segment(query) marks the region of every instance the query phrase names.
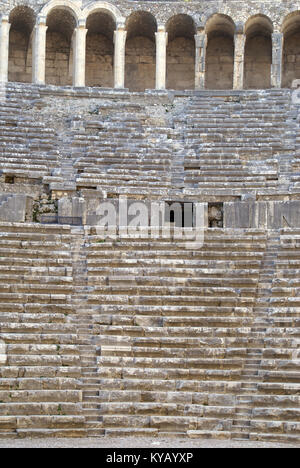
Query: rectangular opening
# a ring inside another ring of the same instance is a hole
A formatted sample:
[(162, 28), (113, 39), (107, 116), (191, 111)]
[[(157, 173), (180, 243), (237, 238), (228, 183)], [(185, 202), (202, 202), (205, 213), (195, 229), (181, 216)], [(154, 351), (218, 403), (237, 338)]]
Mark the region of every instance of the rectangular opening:
[(15, 182), (15, 177), (12, 175), (6, 175), (5, 178), (5, 183), (8, 184), (14, 184)]
[(165, 204), (165, 223), (173, 225), (174, 227), (183, 228), (192, 228), (193, 226), (194, 204), (190, 202), (174, 201), (166, 201)]
[(208, 224), (210, 228), (223, 228), (223, 214), (224, 212), (223, 207), (223, 203), (221, 202), (210, 202), (212, 203), (208, 203)]

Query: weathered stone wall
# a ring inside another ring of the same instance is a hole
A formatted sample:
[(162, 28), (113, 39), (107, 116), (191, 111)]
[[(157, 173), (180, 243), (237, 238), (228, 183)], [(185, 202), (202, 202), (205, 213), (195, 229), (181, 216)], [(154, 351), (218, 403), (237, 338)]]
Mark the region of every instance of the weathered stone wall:
[(195, 83), (195, 45), (192, 40), (182, 37), (178, 37), (169, 43), (167, 50), (167, 88), (180, 90), (189, 89), (194, 89)]
[(212, 37), (208, 40), (206, 66), (206, 89), (231, 89), (233, 81), (234, 51), (233, 39), (227, 35), (220, 34)]
[(258, 228), (271, 229), (294, 228), (300, 228), (300, 202), (297, 200), (284, 202), (285, 201), (249, 202), (229, 202), (224, 203), (224, 228)]
[(55, 32), (47, 33), (46, 60), (46, 83), (56, 85), (72, 85), (72, 56), (71, 45), (67, 39), (61, 33)]
[(155, 47), (155, 43), (148, 38), (141, 36), (135, 37), (128, 40), (126, 46), (126, 57), (125, 86), (131, 91), (143, 91), (146, 89), (153, 89), (155, 86), (155, 66), (156, 60)]
[(87, 34), (86, 68), (86, 86), (113, 87), (113, 43), (104, 36), (100, 34)]
[[(7, 175), (18, 180), (41, 157), (39, 184), (56, 194), (71, 186), (77, 196), (57, 201), (44, 192), (34, 199), (32, 224), (22, 225), (1, 224), (2, 275), (2, 337), (7, 341), (7, 366), (1, 366), (1, 437), (140, 435), (148, 434), (164, 438), (175, 433), (192, 437), (209, 437), (287, 440), (299, 438), (295, 431), (297, 387), (297, 341), (286, 332), (297, 328), (299, 300), (298, 278), (299, 232), (269, 233), (269, 239), (264, 228), (255, 231), (228, 229), (270, 217), (271, 227), (299, 225), (300, 201), (278, 202), (298, 193), (296, 183), (293, 190), (287, 171), (289, 163), (296, 154), (297, 109), (290, 108), (290, 90), (244, 92), (159, 93), (131, 94), (123, 91), (23, 86), (10, 83), (4, 87), (2, 117), (6, 126), (2, 157), (11, 166)], [(128, 208), (144, 197), (161, 197), (170, 205), (172, 198), (188, 204), (211, 195), (207, 212), (210, 229), (205, 230), (204, 243), (191, 249), (175, 238), (123, 237), (116, 241), (103, 235), (97, 226), (86, 227), (98, 214), (99, 199), (116, 202), (115, 186), (128, 195)], [(82, 217), (85, 228), (71, 230), (70, 226), (44, 226), (37, 223), (42, 215), (56, 215)], [(17, 197), (2, 197), (4, 220), (17, 213)], [(286, 163), (273, 171), (267, 163), (271, 160)], [(193, 180), (183, 179), (188, 166), (194, 171)], [(26, 155), (13, 164), (10, 152)], [(246, 415), (245, 424), (239, 429), (241, 410)], [(261, 200), (264, 201), (240, 203), (233, 200)], [(245, 391), (250, 385), (251, 393), (245, 401)], [(19, 184), (7, 183), (9, 189)], [(23, 208), (21, 221), (27, 215)], [(289, 312), (283, 317), (283, 307)], [(51, 131), (52, 121), (56, 132)]]
[(258, 35), (247, 39), (245, 46), (245, 66), (244, 87), (247, 89), (261, 89), (270, 88), (271, 84), (270, 79), (271, 74), (272, 52), (272, 46), (271, 39), (262, 35)]
[[(231, 88), (234, 80), (234, 89), (241, 89), (243, 80), (246, 88), (259, 88), (280, 87), (281, 63), (281, 43), (283, 46), (282, 87), (289, 87), (293, 79), (299, 78), (298, 65), (298, 46), (300, 34), (300, 10), (296, 2), (241, 2), (233, 0), (226, 2), (163, 2), (140, 2), (125, 0), (109, 3), (89, 2), (85, 0), (51, 0), (47, 3), (30, 0), (12, 0), (0, 3), (0, 12), (7, 16), (11, 26), (10, 40), (9, 81), (30, 81), (31, 70), (29, 50), (25, 61), (24, 38), (20, 36), (25, 33), (28, 44), (28, 37), (33, 38), (35, 33), (34, 25), (44, 21), (48, 27), (46, 67), (47, 83), (62, 85), (84, 86), (84, 55), (87, 50), (86, 74), (88, 86), (112, 86), (114, 61), (112, 45), (114, 31), (124, 28), (127, 33), (126, 48), (126, 81), (132, 91), (139, 91), (155, 87), (156, 46), (155, 32), (165, 30), (170, 38), (167, 50), (167, 88), (192, 89), (196, 77), (192, 76), (195, 56), (204, 60), (199, 49), (194, 53), (194, 37), (196, 33), (209, 35), (206, 61), (207, 69), (197, 61), (196, 75), (202, 74), (201, 83), (206, 82), (206, 88)], [(87, 48), (81, 47), (80, 65), (76, 60), (77, 74), (72, 70), (72, 52), (71, 41), (75, 40), (76, 32), (82, 33), (85, 27), (87, 31)], [(236, 75), (233, 80), (233, 39), (236, 33), (247, 35), (246, 47), (241, 46), (235, 59), (242, 64), (245, 52), (244, 71), (236, 66)], [(123, 72), (118, 61), (116, 68), (119, 74), (116, 87), (124, 87)], [(111, 44), (98, 42), (95, 35), (104, 35)], [(39, 69), (35, 83), (45, 83)], [(249, 38), (247, 30), (250, 23), (256, 25)], [(3, 41), (7, 34), (7, 19), (3, 19), (4, 25)], [(1, 72), (7, 81), (7, 70), (3, 64)], [(22, 44), (16, 44), (17, 34)], [(156, 71), (158, 76), (162, 74), (162, 69)], [(274, 65), (271, 72), (272, 53)], [(148, 44), (142, 37), (152, 42)], [(272, 52), (270, 42), (274, 45)]]
[(294, 79), (300, 79), (300, 32), (297, 32), (285, 40), (283, 56), (283, 87), (290, 87)]
[(2, 194), (0, 191), (0, 222), (18, 222), (22, 223), (25, 222), (27, 202), (27, 196), (22, 194)]
[[(164, 1), (151, 2), (145, 1), (117, 0), (113, 2), (106, 2), (105, 6), (112, 6), (112, 9), (117, 8), (123, 17), (126, 18), (134, 11), (147, 11), (152, 13), (157, 20), (158, 24), (163, 24), (176, 14), (187, 14), (192, 16), (198, 26), (205, 24), (207, 19), (214, 13), (218, 13), (227, 15), (231, 17), (235, 23), (240, 23), (245, 24), (248, 19), (252, 16), (260, 13), (269, 17), (273, 23), (275, 31), (279, 31), (282, 25), (284, 18), (290, 13), (299, 10), (299, 3), (295, 1), (287, 2), (283, 0), (267, 1), (256, 0), (248, 2), (236, 0), (220, 1), (190, 1), (192, 2)], [(49, 2), (38, 0), (6, 0), (1, 2), (0, 12), (8, 14), (15, 6), (25, 4), (31, 7), (36, 14), (43, 13), (43, 9)], [(76, 0), (72, 2), (71, 0), (61, 0), (61, 2), (55, 2), (55, 5), (59, 4), (64, 5), (75, 5), (75, 10), (78, 12), (93, 3), (89, 0)]]
[(9, 64), (8, 75), (9, 81), (29, 83), (32, 81), (32, 42), (28, 36), (24, 32), (16, 30), (12, 30), (10, 34), (9, 53)]

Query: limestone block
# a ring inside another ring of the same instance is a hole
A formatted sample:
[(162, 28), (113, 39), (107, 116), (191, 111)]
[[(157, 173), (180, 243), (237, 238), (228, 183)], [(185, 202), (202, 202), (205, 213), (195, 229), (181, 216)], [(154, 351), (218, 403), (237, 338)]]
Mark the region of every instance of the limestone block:
[(25, 221), (27, 200), (27, 196), (16, 194), (3, 195), (0, 195), (0, 221), (3, 222), (21, 222), (21, 223)]

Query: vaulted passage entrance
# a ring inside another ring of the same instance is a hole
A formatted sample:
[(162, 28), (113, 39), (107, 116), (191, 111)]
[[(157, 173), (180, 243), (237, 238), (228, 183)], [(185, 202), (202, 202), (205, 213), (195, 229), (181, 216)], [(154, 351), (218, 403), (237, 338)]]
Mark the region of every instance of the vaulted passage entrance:
[(46, 41), (46, 83), (56, 85), (72, 85), (73, 69), (73, 52), (72, 41), (74, 30), (76, 26), (76, 21), (70, 11), (59, 8), (56, 8), (50, 12), (47, 18), (47, 25), (48, 27)]
[(9, 20), (11, 26), (10, 30), (9, 43), (8, 81), (28, 83), (32, 81), (32, 38), (35, 21), (35, 14), (31, 8), (24, 6), (18, 6), (11, 12)]
[(295, 12), (287, 16), (283, 24), (284, 43), (283, 48), (283, 64), (282, 87), (290, 87), (294, 79), (300, 79), (300, 12)]
[(125, 87), (129, 88), (130, 91), (143, 91), (146, 89), (155, 89), (156, 57), (155, 34), (157, 30), (157, 26), (155, 18), (150, 13), (144, 12), (134, 12), (129, 18), (127, 24), (126, 58), (125, 77)]
[(235, 27), (233, 21), (225, 15), (215, 14), (207, 22), (206, 27), (206, 31), (208, 39), (206, 55), (206, 76), (205, 87), (208, 89), (232, 89), (233, 85), (234, 55), (234, 33)]
[(86, 27), (88, 28), (86, 43), (86, 86), (109, 87), (113, 87), (113, 61), (114, 47), (113, 38), (116, 27), (115, 21), (110, 15), (100, 11), (94, 13), (89, 16)]
[(194, 89), (195, 85), (195, 41), (194, 36), (196, 32), (193, 19), (187, 15), (179, 14), (170, 19), (167, 25), (168, 38), (167, 55), (167, 88), (172, 89), (184, 90), (187, 89)]
[(246, 35), (245, 54), (244, 83), (244, 88), (249, 89), (265, 89), (271, 87), (271, 75), (272, 53), (272, 35), (273, 29), (271, 21), (266, 16), (258, 15), (247, 20), (245, 31)]

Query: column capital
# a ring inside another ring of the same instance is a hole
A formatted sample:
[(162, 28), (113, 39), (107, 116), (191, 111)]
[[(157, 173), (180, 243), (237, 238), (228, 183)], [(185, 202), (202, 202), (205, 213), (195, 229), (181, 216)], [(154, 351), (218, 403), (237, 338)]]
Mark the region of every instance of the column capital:
[(281, 37), (282, 38), (283, 37), (283, 33), (279, 31), (275, 31), (272, 33), (272, 37)]
[(243, 23), (240, 22), (236, 23), (235, 32), (235, 34), (239, 35), (237, 34), (243, 35), (244, 33), (244, 27)]
[(36, 26), (46, 26), (47, 20), (46, 16), (40, 15), (38, 15), (36, 21)]
[(283, 33), (279, 32), (273, 32), (272, 35), (272, 41), (273, 45), (280, 45), (283, 40)]
[(157, 33), (156, 31), (155, 34), (156, 42), (161, 41), (165, 41), (165, 45), (167, 45), (168, 35), (168, 33), (166, 31), (164, 26), (163, 25), (162, 29), (158, 29)]
[(240, 40), (241, 41), (246, 39), (246, 34), (245, 36), (244, 32), (235, 32), (234, 37), (236, 40)]
[(201, 33), (205, 32), (205, 23), (200, 22), (197, 26), (197, 34), (200, 33)]
[[(127, 30), (126, 32), (125, 27), (117, 27), (117, 28), (114, 32), (113, 41), (115, 45), (118, 42), (122, 43), (122, 46), (126, 45), (125, 44), (126, 39), (127, 35)], [(120, 46), (120, 44), (117, 45)]]
[(85, 19), (81, 19), (78, 21), (78, 25), (76, 29), (85, 29), (86, 27), (86, 21)]
[(164, 24), (158, 24), (157, 28), (157, 32), (159, 33), (163, 33), (166, 32), (166, 28)]
[(1, 14), (0, 17), (0, 22), (3, 23), (9, 23), (9, 15), (7, 14)]
[(83, 26), (78, 26), (78, 27), (74, 29), (74, 33), (80, 35), (80, 37), (85, 37), (86, 33), (87, 35), (88, 30), (89, 29), (87, 29)]
[(116, 31), (124, 31), (125, 29), (125, 21), (121, 20), (123, 21), (119, 21), (116, 25)]

